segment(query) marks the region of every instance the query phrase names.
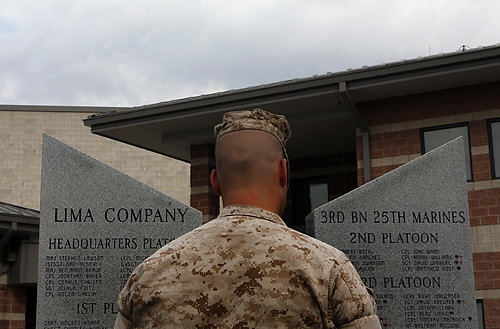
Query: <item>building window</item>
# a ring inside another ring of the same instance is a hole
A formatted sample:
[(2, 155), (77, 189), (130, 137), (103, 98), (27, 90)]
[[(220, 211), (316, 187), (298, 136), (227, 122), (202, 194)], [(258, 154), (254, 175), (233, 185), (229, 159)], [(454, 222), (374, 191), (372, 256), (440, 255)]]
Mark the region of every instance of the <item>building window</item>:
[(484, 313), (483, 300), (481, 299), (476, 299), (477, 314), (478, 322), (478, 328), (483, 329), (485, 328), (484, 319)]
[(328, 184), (326, 183), (311, 183), (309, 186), (310, 203), (310, 207), (311, 211), (325, 204), (329, 201), (328, 198)]
[(287, 202), (287, 207), (285, 208), (284, 221), (290, 227), (301, 232), (305, 232), (305, 218), (312, 210), (328, 202), (329, 201), (328, 190), (328, 183), (326, 177), (306, 177), (308, 178), (292, 179)]
[(492, 176), (494, 180), (500, 178), (500, 118), (495, 118), (497, 119), (492, 119), (488, 120), (488, 129), (489, 143), (491, 164), (492, 172)]
[(37, 287), (35, 286), (28, 286), (26, 289), (26, 303), (25, 324), (25, 328), (28, 329), (35, 329), (36, 327), (36, 314), (37, 292)]
[(467, 123), (460, 123), (458, 124), (446, 125), (421, 129), (421, 138), (422, 154), (426, 153), (455, 139), (462, 136), (464, 141), (465, 155), (465, 162), (467, 181), (472, 181), (472, 170), (469, 139), (469, 128)]
[(346, 152), (291, 160), (291, 180), (287, 196), (286, 205), (282, 217), (287, 226), (301, 232), (305, 233), (306, 222), (305, 220), (308, 214), (316, 208), (352, 190), (357, 187), (357, 165), (355, 152)]

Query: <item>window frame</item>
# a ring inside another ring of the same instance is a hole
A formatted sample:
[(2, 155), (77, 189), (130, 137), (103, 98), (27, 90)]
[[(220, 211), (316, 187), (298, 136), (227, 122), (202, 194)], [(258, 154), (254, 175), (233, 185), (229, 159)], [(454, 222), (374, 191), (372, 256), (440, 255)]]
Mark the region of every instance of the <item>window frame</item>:
[(424, 133), (427, 132), (446, 129), (461, 127), (467, 127), (467, 133), (469, 153), (469, 157), (471, 180), (467, 179), (467, 182), (474, 182), (473, 168), (472, 157), (471, 146), (470, 129), (469, 122), (460, 122), (456, 123), (435, 126), (427, 127), (420, 128), (420, 137), (421, 155), (426, 154), (425, 147)]
[[(299, 223), (294, 221), (295, 210), (295, 206), (293, 204), (293, 200), (295, 196), (297, 186), (302, 187), (307, 189), (307, 193), (309, 197), (308, 204), (309, 208), (311, 206), (310, 193), (310, 184), (319, 184), (326, 183), (328, 187), (328, 175), (318, 175), (316, 176), (311, 176), (296, 178), (292, 178), (290, 181), (290, 187), (287, 196), (287, 201), (290, 196), (292, 204), (291, 208), (292, 216), (291, 218), (287, 218), (286, 222), (289, 227), (294, 228), (299, 227), (304, 225), (295, 225)], [(306, 210), (305, 214), (306, 216), (314, 209), (311, 209), (307, 212)], [(305, 216), (304, 220), (303, 224), (305, 225)]]
[(321, 180), (315, 181), (310, 181), (308, 182), (309, 190), (309, 198), (311, 210), (312, 211), (315, 209), (313, 208), (312, 207), (311, 190), (311, 186), (314, 185), (326, 185), (326, 187), (327, 195), (326, 193), (327, 201), (323, 205), (331, 201), (330, 199), (329, 201), (329, 186), (327, 177), (322, 177)]
[(490, 160), (491, 176), (492, 180), (496, 179), (500, 179), (500, 172), (496, 174), (495, 168), (494, 153), (493, 144), (492, 127), (492, 123), (500, 122), (500, 117), (496, 118), (493, 118), (487, 119), (487, 130), (488, 138), (489, 154)]

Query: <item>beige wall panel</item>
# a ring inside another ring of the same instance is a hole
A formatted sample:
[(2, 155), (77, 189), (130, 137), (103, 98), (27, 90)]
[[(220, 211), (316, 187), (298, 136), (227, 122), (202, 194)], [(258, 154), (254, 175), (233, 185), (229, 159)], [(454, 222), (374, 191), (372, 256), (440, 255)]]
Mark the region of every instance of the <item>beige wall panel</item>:
[(182, 202), (189, 204), (189, 164), (129, 145), (92, 134), (89, 128), (83, 125), (82, 119), (88, 117), (86, 113), (0, 111), (0, 201), (38, 210), (40, 199), (41, 144), (43, 133), (47, 133), (113, 167), (169, 195)]

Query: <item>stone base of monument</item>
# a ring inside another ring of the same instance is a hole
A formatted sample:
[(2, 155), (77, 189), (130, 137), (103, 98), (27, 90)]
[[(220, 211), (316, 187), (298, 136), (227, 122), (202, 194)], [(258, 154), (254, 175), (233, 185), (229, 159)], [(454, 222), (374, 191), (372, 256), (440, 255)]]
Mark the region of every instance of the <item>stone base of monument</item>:
[(203, 217), (200, 212), (49, 136), (45, 134), (43, 138), (38, 284), (37, 328), (112, 328), (117, 314), (116, 299), (133, 269), (144, 259), (169, 242), (201, 225)]
[(314, 210), (307, 218), (307, 233), (345, 252), (350, 258), (366, 285), (374, 290), (379, 315), (383, 328), (477, 328), (477, 318), (475, 301), (470, 229), (463, 140), (459, 138), (416, 159)]

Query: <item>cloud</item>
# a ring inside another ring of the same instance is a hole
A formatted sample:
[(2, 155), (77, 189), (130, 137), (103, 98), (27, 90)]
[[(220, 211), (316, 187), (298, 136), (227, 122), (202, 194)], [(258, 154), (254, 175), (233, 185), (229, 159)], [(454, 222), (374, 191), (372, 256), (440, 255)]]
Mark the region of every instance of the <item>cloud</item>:
[(496, 32), (500, 30), (500, 23), (494, 15), (500, 7), (497, 1), (295, 1), (174, 1), (162, 2), (150, 0), (134, 1), (48, 1), (0, 1), (3, 10), (0, 19), (0, 44), (8, 46), (0, 48), (0, 103), (132, 106), (306, 76), (402, 59), (428, 55), (430, 45), (432, 53), (455, 51), (462, 43), (472, 47), (500, 42)]

